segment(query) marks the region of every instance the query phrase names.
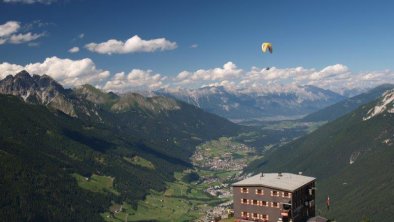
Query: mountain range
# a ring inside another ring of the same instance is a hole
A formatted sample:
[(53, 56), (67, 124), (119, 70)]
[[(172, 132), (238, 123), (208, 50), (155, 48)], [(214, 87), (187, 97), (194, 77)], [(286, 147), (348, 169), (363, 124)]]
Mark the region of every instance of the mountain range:
[[(125, 201), (135, 206), (151, 189), (161, 191), (166, 188), (165, 182), (173, 180), (173, 173), (191, 166), (189, 158), (198, 144), (223, 136), (237, 135), (240, 127), (221, 117), (211, 114), (191, 105), (170, 98), (158, 97), (147, 98), (133, 93), (121, 95), (103, 92), (89, 85), (85, 85), (74, 89), (66, 89), (48, 76), (31, 75), (23, 71), (14, 76), (8, 76), (0, 82), (0, 176), (0, 218), (5, 218), (9, 221), (97, 221), (104, 220), (99, 214), (105, 211), (114, 203), (121, 203)], [(98, 178), (109, 180), (109, 187), (95, 192), (90, 192), (79, 185), (81, 178), (91, 179)], [(133, 161), (135, 158), (145, 164)]]
[(295, 86), (279, 86), (275, 88), (260, 89), (259, 91), (245, 89), (241, 90), (229, 90), (221, 86), (211, 86), (195, 89), (173, 89), (169, 88), (159, 90), (154, 92), (155, 94), (175, 98), (194, 105), (203, 109), (208, 112), (214, 113), (218, 115), (235, 121), (256, 119), (265, 120), (296, 119), (338, 102), (345, 99), (346, 97), (331, 91), (308, 85), (306, 86)]
[(301, 119), (301, 121), (309, 122), (330, 121), (334, 120), (356, 109), (360, 106), (368, 103), (373, 101), (377, 99), (386, 91), (394, 88), (394, 85), (390, 84), (385, 84), (376, 87), (372, 89), (360, 94), (350, 98), (343, 100), (339, 102), (317, 111), (308, 115)]
[[(85, 85), (72, 89), (66, 89), (47, 75), (31, 75), (24, 71), (8, 77), (0, 81), (0, 189), (0, 217), (12, 221), (102, 221), (101, 213), (106, 211), (115, 203), (127, 202), (135, 207), (151, 190), (164, 191), (167, 181), (172, 181), (174, 173), (191, 167), (190, 157), (198, 144), (227, 135), (247, 143), (263, 147), (269, 144), (275, 144), (287, 137), (288, 141), (305, 134), (304, 129), (295, 130), (283, 130), (279, 133), (272, 129), (258, 132), (248, 132), (249, 128), (237, 125), (224, 118), (203, 110), (193, 105), (169, 97), (157, 96), (146, 97), (136, 93), (117, 94), (104, 92), (90, 85)], [(309, 102), (324, 103), (333, 98), (343, 101), (307, 117), (311, 121), (331, 121), (309, 134), (282, 146), (264, 149), (264, 158), (254, 161), (244, 172), (275, 171), (297, 172), (317, 177), (317, 201), (319, 214), (342, 221), (359, 221), (365, 217), (378, 221), (393, 217), (394, 208), (392, 204), (394, 175), (390, 168), (394, 166), (394, 126), (394, 91), (392, 85), (383, 85), (364, 94), (344, 100), (331, 92), (308, 86)], [(217, 103), (224, 100), (218, 94), (233, 101), (242, 97), (238, 94), (231, 93), (220, 87), (208, 87), (202, 89), (215, 92), (213, 98), (209, 95), (198, 101), (209, 101), (205, 98), (217, 99)], [(109, 186), (92, 192), (80, 185), (81, 181), (88, 181), (96, 178), (107, 179)], [(324, 207), (324, 200), (329, 194), (332, 208), (328, 212)], [(297, 97), (278, 93), (277, 97), (289, 99)], [(263, 100), (265, 94), (255, 92), (254, 96)], [(320, 100), (325, 96), (328, 100)]]
[[(394, 89), (387, 90), (377, 99), (367, 104), (362, 105), (343, 116), (326, 124), (312, 133), (276, 149), (271, 150), (261, 159), (248, 166), (247, 172), (288, 171), (317, 177), (317, 204), (320, 214), (329, 218), (334, 218), (338, 221), (360, 221), (364, 218), (373, 221), (386, 221), (394, 216), (394, 205), (392, 204), (394, 184), (394, 173), (391, 169), (394, 165), (394, 126)], [(330, 199), (331, 205), (329, 212), (325, 207), (325, 201), (328, 195)], [(344, 109), (342, 113), (346, 113), (349, 107), (339, 105)]]

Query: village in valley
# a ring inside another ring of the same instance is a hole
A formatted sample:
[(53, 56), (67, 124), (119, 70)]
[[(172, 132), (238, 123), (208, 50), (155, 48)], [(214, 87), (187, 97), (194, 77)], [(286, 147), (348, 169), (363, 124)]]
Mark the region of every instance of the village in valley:
[(233, 202), (232, 185), (235, 182), (246, 178), (246, 175), (241, 175), (244, 168), (253, 160), (257, 158), (256, 152), (255, 148), (246, 145), (235, 141), (231, 138), (223, 137), (217, 140), (213, 140), (200, 145), (196, 149), (195, 153), (191, 158), (194, 168), (175, 173), (175, 181), (167, 184), (167, 189), (163, 192), (152, 191), (144, 200), (139, 202), (137, 209), (134, 209), (126, 203), (123, 203), (122, 210), (104, 213), (103, 216), (108, 221), (123, 221), (127, 218), (132, 218), (136, 220), (144, 218), (149, 218), (152, 220), (165, 220), (180, 219), (182, 221), (197, 221), (201, 222), (216, 221), (227, 218), (232, 215), (232, 206)]
[(193, 165), (199, 168), (214, 170), (240, 171), (248, 165), (246, 164), (256, 158), (255, 153), (255, 149), (244, 144), (233, 141), (231, 138), (223, 137), (216, 140), (210, 141), (199, 146), (198, 145), (194, 154), (191, 158)]
[(216, 140), (210, 141), (197, 147), (195, 152), (191, 159), (192, 162), (197, 172), (212, 172), (205, 175), (203, 173), (198, 183), (204, 184), (208, 187), (203, 191), (211, 196), (219, 199), (222, 203), (209, 209), (200, 221), (210, 221), (217, 220), (220, 218), (224, 219), (231, 215), (232, 197), (232, 182), (241, 180), (245, 178), (245, 176), (241, 176), (242, 170), (252, 161), (257, 158), (255, 148), (249, 146), (232, 140), (232, 138), (223, 137)]

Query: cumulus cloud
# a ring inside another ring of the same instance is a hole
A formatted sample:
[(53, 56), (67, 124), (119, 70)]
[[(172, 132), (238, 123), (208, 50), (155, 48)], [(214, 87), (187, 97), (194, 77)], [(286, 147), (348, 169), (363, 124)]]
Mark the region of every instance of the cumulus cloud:
[(45, 35), (43, 33), (39, 34), (29, 32), (27, 33), (18, 33), (21, 27), (20, 23), (16, 21), (9, 21), (4, 24), (0, 26), (0, 45), (3, 44), (7, 43), (14, 44), (18, 44), (30, 42), (35, 40)]
[(104, 83), (110, 75), (110, 72), (102, 69), (97, 69), (94, 63), (91, 59), (87, 58), (79, 60), (62, 59), (57, 57), (51, 57), (46, 59), (41, 63), (34, 63), (28, 64), (24, 66), (14, 64), (6, 63), (0, 63), (0, 74), (2, 78), (9, 74), (15, 74), (22, 70), (26, 70), (32, 74), (37, 74), (41, 75), (46, 74), (50, 76), (59, 82), (66, 87), (71, 87), (87, 83), (95, 85), (99, 85)]
[(20, 29), (20, 23), (16, 21), (9, 21), (2, 25), (0, 25), (0, 38), (6, 37), (16, 32)]
[(105, 42), (99, 43), (90, 43), (85, 46), (88, 50), (94, 52), (102, 54), (121, 54), (141, 52), (152, 52), (160, 50), (161, 51), (168, 50), (172, 50), (178, 47), (177, 46), (176, 42), (172, 42), (164, 38), (160, 38), (148, 40), (142, 40), (139, 36), (135, 35), (124, 42), (119, 40), (111, 39)]
[(9, 39), (9, 42), (13, 44), (19, 44), (28, 42), (33, 41), (43, 36), (45, 34), (34, 34), (30, 32), (25, 34), (19, 33), (20, 34), (11, 35)]
[(310, 75), (309, 79), (314, 80), (324, 79), (348, 73), (349, 71), (348, 67), (344, 65), (340, 64), (335, 64), (337, 65), (328, 66), (321, 70)]
[(359, 73), (354, 73), (346, 66), (342, 64), (337, 64), (328, 66), (321, 69), (300, 67), (286, 68), (281, 68), (273, 67), (268, 70), (265, 68), (252, 67), (246, 71), (239, 69), (233, 62), (228, 62), (221, 68), (216, 68), (204, 70), (203, 69), (192, 72), (188, 71), (182, 71), (176, 77), (172, 78), (173, 85), (188, 88), (194, 88), (206, 86), (222, 86), (230, 90), (244, 90), (256, 92), (260, 92), (274, 90), (284, 91), (289, 90), (296, 85), (312, 85), (337, 92), (342, 94), (345, 90), (352, 89), (364, 89), (374, 87), (380, 84), (389, 83), (394, 83), (394, 71), (389, 70)]
[(179, 85), (198, 84), (204, 85), (205, 84), (210, 85), (208, 84), (213, 83), (209, 81), (222, 80), (231, 79), (239, 77), (243, 71), (237, 67), (232, 61), (225, 63), (222, 68), (206, 69), (200, 69), (194, 72), (184, 71), (180, 72), (174, 79)]
[(134, 69), (126, 75), (124, 72), (118, 73), (113, 76), (111, 80), (110, 80), (104, 85), (103, 89), (108, 91), (123, 92), (131, 91), (146, 90), (153, 90), (158, 89), (165, 86), (164, 81), (168, 78), (159, 74), (155, 73), (151, 70), (146, 70)]
[(268, 70), (265, 68), (252, 67), (250, 71), (246, 73), (245, 77), (244, 75), (244, 80), (257, 81), (279, 82), (283, 81), (287, 81), (289, 80), (294, 81), (294, 79), (301, 79), (308, 76), (315, 70), (313, 69), (306, 69), (302, 67), (288, 68), (281, 69), (279, 68), (273, 67)]
[(37, 3), (46, 4), (50, 4), (55, 2), (58, 0), (2, 0), (2, 2), (7, 3), (14, 3), (31, 4)]
[(2, 79), (6, 77), (8, 75), (13, 75), (23, 70), (24, 68), (23, 66), (15, 64), (12, 64), (5, 62), (4, 63), (0, 63), (0, 78)]
[(68, 52), (72, 53), (76, 53), (80, 51), (79, 47), (73, 47), (69, 49)]
[(202, 87), (208, 86), (213, 87), (217, 87), (221, 86), (231, 91), (233, 91), (239, 89), (239, 84), (236, 82), (234, 81), (224, 80), (220, 82), (211, 83), (207, 85), (202, 85)]
[(183, 71), (174, 77), (166, 76), (151, 70), (132, 69), (130, 72), (120, 72), (112, 76), (109, 71), (97, 68), (94, 62), (88, 58), (78, 60), (64, 59), (56, 57), (50, 57), (41, 62), (22, 65), (7, 63), (0, 63), (0, 78), (4, 78), (9, 74), (15, 74), (23, 69), (33, 74), (46, 74), (58, 81), (66, 87), (73, 87), (83, 84), (88, 83), (108, 91), (123, 92), (131, 91), (152, 90), (169, 87), (174, 88), (197, 88), (205, 86), (222, 86), (230, 90), (236, 90), (244, 92), (283, 92), (290, 91), (298, 85), (312, 85), (337, 92), (342, 93), (350, 89), (364, 89), (371, 88), (384, 83), (394, 83), (394, 71), (389, 70), (353, 73), (347, 66), (340, 64), (331, 65), (320, 69), (299, 67), (287, 68), (281, 68), (273, 67), (268, 70), (264, 68), (252, 67), (248, 70), (243, 70), (239, 68), (232, 62), (225, 63), (222, 67), (207, 69), (201, 69), (194, 71)]
[(244, 73), (241, 78), (239, 82), (240, 86), (246, 88), (256, 88), (262, 87), (268, 85), (282, 85), (289, 86), (294, 84), (301, 85), (313, 85), (327, 89), (336, 90), (341, 85), (348, 81), (351, 76), (355, 76), (351, 72), (347, 66), (340, 64), (336, 64), (334, 65), (325, 67), (320, 70), (313, 68), (296, 67), (292, 68), (281, 68), (273, 67), (268, 70), (265, 68), (252, 67), (250, 71)]
[(307, 70), (301, 67), (282, 69), (278, 69), (274, 67), (269, 70), (265, 68), (252, 67), (249, 71), (245, 71), (237, 67), (234, 63), (230, 61), (224, 64), (222, 68), (202, 69), (193, 72), (187, 71), (182, 71), (173, 79), (176, 85), (180, 85), (186, 87), (207, 86), (220, 85), (229, 88), (253, 87), (251, 86), (256, 83), (263, 84), (269, 84), (279, 82), (294, 81), (294, 77), (299, 75), (301, 73), (312, 73), (314, 70)]

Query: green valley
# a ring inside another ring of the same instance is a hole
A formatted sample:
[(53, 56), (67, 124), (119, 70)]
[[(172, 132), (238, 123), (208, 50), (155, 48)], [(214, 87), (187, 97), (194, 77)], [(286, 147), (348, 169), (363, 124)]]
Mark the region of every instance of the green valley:
[[(57, 220), (66, 216), (72, 221), (86, 221), (86, 217), (96, 221), (105, 219), (99, 215), (115, 204), (125, 202), (134, 207), (147, 196), (150, 191), (163, 192), (166, 188), (166, 184), (175, 181), (174, 173), (183, 171), (191, 166), (188, 159), (194, 150), (194, 146), (203, 141), (230, 134), (236, 134), (240, 127), (224, 119), (202, 111), (192, 106), (171, 99), (167, 104), (165, 98), (151, 98), (137, 97), (139, 106), (113, 111), (108, 107), (119, 99), (117, 96), (105, 94), (91, 87), (87, 87), (80, 96), (81, 91), (63, 91), (60, 85), (56, 92), (62, 95), (75, 109), (76, 118), (51, 107), (46, 107), (35, 102), (27, 103), (17, 96), (0, 95), (0, 127), (1, 173), (0, 183), (2, 196), (0, 203), (10, 207), (0, 208), (0, 216), (10, 218), (10, 220), (25, 220), (29, 218), (36, 220)], [(15, 77), (13, 84), (36, 84), (27, 73), (23, 73)], [(122, 104), (133, 104), (135, 97), (122, 98)], [(11, 186), (16, 175), (20, 175), (18, 186)], [(97, 104), (91, 103), (92, 98), (102, 102)], [(223, 130), (217, 131), (217, 126), (223, 126)], [(174, 110), (170, 107), (175, 104), (178, 108)], [(18, 199), (27, 204), (20, 205)], [(51, 192), (52, 196), (44, 195)], [(30, 201), (34, 196), (35, 202)]]
[[(145, 200), (139, 202), (137, 207), (133, 208), (127, 203), (123, 203), (123, 207), (121, 212), (112, 214), (109, 212), (102, 214), (107, 221), (139, 221), (143, 220), (164, 221), (177, 221), (208, 220), (217, 217), (223, 217), (227, 216), (229, 207), (232, 201), (232, 196), (230, 186), (232, 182), (238, 180), (243, 168), (252, 160), (257, 158), (254, 149), (246, 145), (235, 142), (230, 138), (222, 137), (217, 140), (213, 140), (198, 146), (194, 154), (191, 158), (194, 165), (193, 169), (188, 169), (174, 174), (175, 181), (166, 183), (166, 190), (162, 192), (151, 190)], [(237, 158), (232, 158), (223, 154), (230, 152), (236, 154)], [(201, 165), (199, 158), (210, 159)], [(222, 166), (221, 162), (228, 162), (230, 166)], [(237, 160), (243, 159), (248, 160), (240, 164)], [(191, 175), (196, 175), (193, 177), (187, 177)], [(215, 152), (208, 152), (211, 150)]]

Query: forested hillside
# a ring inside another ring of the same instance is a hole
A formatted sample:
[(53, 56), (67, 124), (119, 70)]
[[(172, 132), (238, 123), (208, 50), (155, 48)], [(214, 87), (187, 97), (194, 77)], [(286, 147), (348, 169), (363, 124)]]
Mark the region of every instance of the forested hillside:
[[(0, 216), (10, 221), (56, 221), (60, 220), (77, 221), (98, 221), (102, 219), (100, 213), (107, 211), (112, 204), (126, 201), (134, 205), (152, 189), (159, 191), (165, 189), (165, 181), (171, 181), (175, 172), (191, 166), (188, 159), (192, 154), (196, 145), (204, 141), (224, 135), (237, 134), (238, 126), (224, 119), (205, 112), (193, 106), (164, 98), (146, 98), (139, 96), (117, 96), (96, 91), (96, 93), (108, 96), (111, 100), (116, 100), (113, 105), (123, 103), (115, 109), (107, 103), (95, 103), (82, 97), (79, 91), (60, 93), (62, 99), (69, 102), (67, 106), (74, 107), (75, 115), (66, 114), (58, 107), (41, 105), (41, 102), (36, 100), (30, 101), (22, 97), (7, 95), (0, 95), (0, 162), (1, 166), (0, 191), (2, 195), (0, 202)], [(96, 178), (109, 180), (107, 188), (91, 188), (84, 186), (84, 179), (91, 185)], [(27, 84), (20, 84), (18, 88), (11, 88), (18, 91)], [(100, 192), (90, 192), (95, 189)], [(31, 91), (35, 88), (27, 88)]]
[[(375, 221), (384, 221), (393, 217), (394, 207), (391, 200), (394, 198), (393, 183), (394, 174), (392, 170), (387, 170), (394, 166), (393, 136), (394, 132), (394, 116), (392, 111), (393, 103), (392, 90), (378, 100), (362, 107), (332, 122), (327, 124), (310, 134), (284, 146), (270, 152), (264, 158), (254, 162), (248, 168), (249, 172), (269, 171), (298, 172), (317, 177), (317, 191), (318, 209), (325, 215), (340, 221), (360, 221), (364, 216)], [(331, 202), (331, 208), (328, 213), (325, 209), (325, 200), (329, 194)]]

